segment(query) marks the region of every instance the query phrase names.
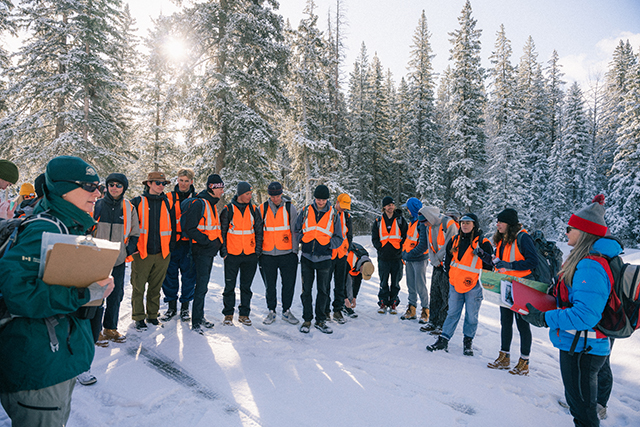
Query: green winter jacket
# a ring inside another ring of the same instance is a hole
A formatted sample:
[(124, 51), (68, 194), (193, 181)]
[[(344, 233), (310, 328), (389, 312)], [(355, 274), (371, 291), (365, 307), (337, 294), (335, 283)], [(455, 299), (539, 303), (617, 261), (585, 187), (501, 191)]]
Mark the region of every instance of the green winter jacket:
[[(49, 222), (39, 220), (30, 223), (19, 233), (16, 243), (0, 260), (0, 289), (10, 313), (19, 316), (8, 323), (0, 332), (0, 392), (11, 392), (42, 389), (70, 379), (89, 369), (94, 356), (94, 345), (89, 321), (68, 315), (90, 300), (90, 293), (84, 289), (47, 284), (38, 278), (42, 232), (60, 233), (57, 226)], [(34, 214), (45, 211), (61, 220), (68, 228), (71, 234), (84, 235), (95, 223), (91, 216), (57, 195), (49, 194), (35, 207)], [(60, 350), (53, 353), (44, 318), (56, 316), (59, 323), (55, 328)]]

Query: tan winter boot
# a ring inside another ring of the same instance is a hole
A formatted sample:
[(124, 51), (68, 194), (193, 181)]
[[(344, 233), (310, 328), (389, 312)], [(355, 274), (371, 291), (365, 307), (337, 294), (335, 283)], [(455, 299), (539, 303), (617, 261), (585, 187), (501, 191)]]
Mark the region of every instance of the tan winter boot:
[(519, 360), (517, 364), (513, 369), (509, 371), (510, 374), (527, 376), (529, 372), (529, 360), (527, 359), (519, 358)]
[(124, 343), (126, 340), (126, 336), (125, 336), (121, 334), (115, 329), (104, 329), (103, 333), (106, 338), (107, 339), (114, 342), (119, 343)]
[(428, 323), (429, 319), (430, 311), (429, 313), (429, 308), (422, 308), (421, 317), (419, 321), (420, 324), (424, 324)]
[(510, 358), (509, 354), (506, 353), (500, 350), (498, 358), (493, 362), (488, 363), (487, 366), (488, 368), (495, 369), (504, 370), (509, 369), (510, 365)]
[(408, 306), (405, 313), (401, 316), (401, 320), (412, 320), (417, 318), (416, 315), (416, 307), (412, 305), (408, 305)]

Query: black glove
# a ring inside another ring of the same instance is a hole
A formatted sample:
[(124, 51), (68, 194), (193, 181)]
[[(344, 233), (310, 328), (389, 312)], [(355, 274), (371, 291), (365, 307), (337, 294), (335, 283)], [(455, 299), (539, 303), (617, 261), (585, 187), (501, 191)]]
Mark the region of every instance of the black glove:
[(473, 254), (477, 255), (484, 263), (488, 265), (492, 265), (493, 263), (491, 255), (489, 254), (480, 247), (478, 246), (473, 250)]
[(538, 327), (548, 327), (545, 318), (545, 313), (537, 309), (531, 304), (527, 302), (526, 306), (529, 311), (528, 315), (521, 315), (524, 320), (528, 322), (532, 325)]
[(510, 270), (512, 269), (512, 264), (501, 260), (494, 264), (496, 268), (500, 269), (503, 268)]

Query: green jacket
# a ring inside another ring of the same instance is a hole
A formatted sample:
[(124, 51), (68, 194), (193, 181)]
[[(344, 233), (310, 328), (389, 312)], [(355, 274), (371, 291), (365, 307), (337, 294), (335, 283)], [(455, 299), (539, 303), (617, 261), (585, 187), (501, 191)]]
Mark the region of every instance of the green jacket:
[[(35, 221), (26, 225), (19, 235), (15, 244), (0, 260), (0, 289), (10, 313), (20, 316), (9, 322), (0, 333), (0, 392), (14, 392), (24, 390), (35, 390), (51, 386), (70, 379), (89, 369), (94, 356), (94, 344), (89, 321), (70, 316), (57, 317), (59, 324), (55, 327), (60, 349), (53, 353), (44, 318), (72, 313), (90, 300), (89, 292), (78, 288), (47, 284), (38, 278), (42, 232), (60, 233), (55, 224), (45, 221)], [(48, 210), (50, 214), (61, 220), (68, 228), (71, 234), (84, 235), (95, 223), (91, 216), (70, 203), (55, 195), (49, 194), (35, 207), (34, 214)]]

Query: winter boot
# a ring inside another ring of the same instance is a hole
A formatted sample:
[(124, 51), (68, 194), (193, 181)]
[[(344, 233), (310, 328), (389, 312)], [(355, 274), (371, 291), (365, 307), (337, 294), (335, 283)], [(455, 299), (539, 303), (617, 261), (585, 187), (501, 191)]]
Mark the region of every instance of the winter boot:
[(433, 323), (429, 322), (424, 326), (420, 327), (420, 331), (423, 332), (431, 332), (437, 329), (438, 329)]
[(109, 340), (101, 331), (98, 338), (98, 339), (95, 343), (96, 346), (103, 347), (108, 347), (109, 345)]
[(180, 316), (181, 320), (186, 322), (190, 320), (189, 305), (191, 304), (187, 301), (182, 303), (181, 304)]
[(153, 319), (147, 319), (147, 323), (152, 325), (162, 327), (162, 325), (157, 318)]
[(146, 331), (148, 328), (146, 323), (144, 319), (143, 320), (139, 320), (135, 321), (135, 326), (136, 330), (141, 331)]
[(94, 384), (98, 381), (97, 380), (95, 376), (91, 374), (90, 370), (77, 375), (77, 381), (82, 385), (90, 385)]
[(250, 326), (253, 324), (248, 316), (239, 316), (238, 319), (238, 321), (242, 324), (246, 326)]
[(358, 316), (353, 309), (345, 307), (343, 309), (344, 316), (345, 315), (351, 318), (357, 318)]
[(410, 304), (407, 308), (406, 312), (401, 316), (401, 320), (412, 320), (417, 318), (416, 313), (416, 307)]
[(465, 336), (463, 340), (463, 354), (467, 356), (474, 356), (473, 350), (472, 347), (472, 340), (474, 340), (470, 337)]
[(300, 332), (305, 333), (309, 333), (310, 329), (311, 323), (310, 321), (304, 321), (300, 327)]
[(488, 363), (487, 366), (488, 368), (495, 369), (504, 370), (509, 369), (510, 365), (510, 356), (507, 352), (500, 351), (499, 354), (498, 358), (493, 362)]
[(440, 350), (444, 350), (448, 353), (448, 341), (447, 339), (442, 337), (443, 336), (439, 336), (437, 341), (433, 344), (429, 346), (426, 347), (427, 350), (431, 352)]
[(398, 314), (397, 309), (397, 307), (395, 303), (391, 305), (389, 312), (392, 315), (396, 315)]
[(384, 303), (380, 302), (378, 303), (379, 307), (378, 312), (380, 314), (385, 314), (387, 309), (387, 307)]
[(223, 325), (228, 326), (232, 326), (233, 324), (233, 315), (225, 315), (223, 323)]
[(346, 323), (346, 320), (342, 314), (342, 312), (341, 311), (337, 311), (333, 313), (333, 318), (338, 324), (342, 324)]
[(515, 367), (509, 371), (510, 374), (527, 376), (529, 372), (529, 361), (528, 359), (524, 359), (521, 357)]
[(331, 334), (333, 331), (326, 323), (325, 321), (317, 321), (314, 325), (316, 329), (317, 329), (326, 334)]
[(115, 329), (104, 329), (103, 333), (106, 338), (111, 341), (118, 343), (124, 343), (126, 340), (126, 336), (125, 336), (121, 334)]
[(168, 302), (168, 308), (166, 312), (164, 314), (161, 319), (164, 322), (171, 320), (177, 313), (177, 302), (178, 301), (174, 300)]
[(429, 319), (429, 308), (422, 308), (421, 317), (419, 321), (420, 324), (424, 324), (428, 323)]

